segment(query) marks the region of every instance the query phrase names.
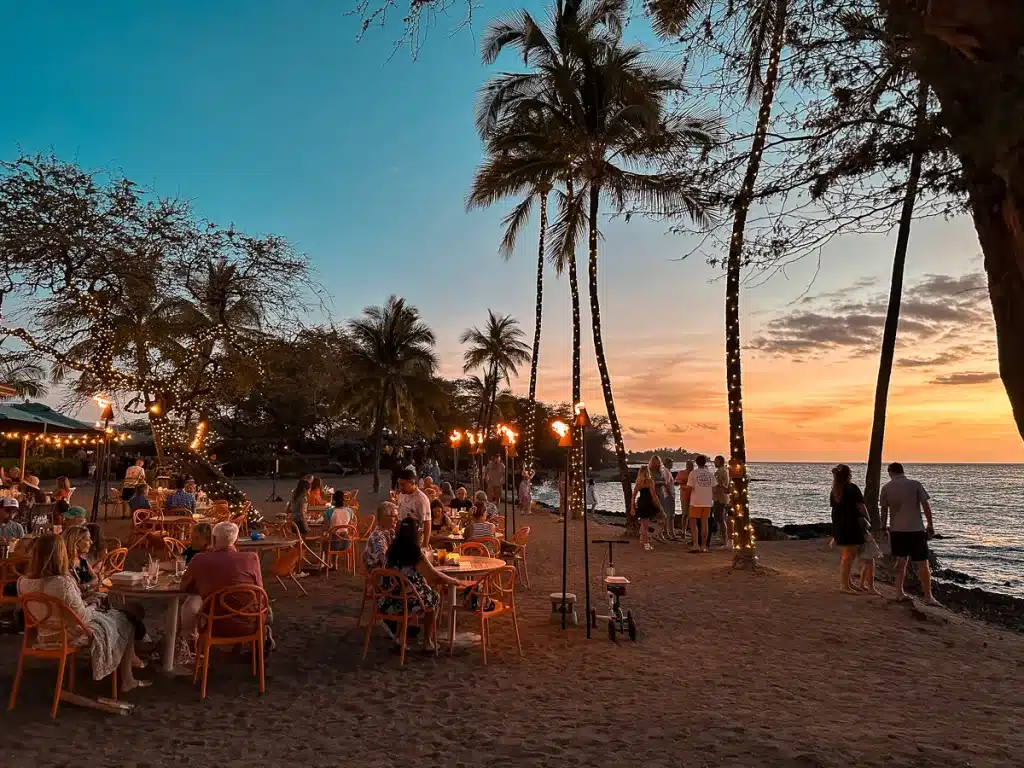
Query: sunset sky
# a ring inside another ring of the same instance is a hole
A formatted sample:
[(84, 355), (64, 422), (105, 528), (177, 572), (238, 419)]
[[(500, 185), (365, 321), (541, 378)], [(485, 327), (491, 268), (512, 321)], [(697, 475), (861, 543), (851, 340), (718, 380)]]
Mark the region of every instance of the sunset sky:
[[(404, 51), (389, 59), (396, 30), (377, 30), (357, 44), (358, 22), (338, 0), (229, 0), (142, 4), (126, 1), (95, 4), (64, 2), (14, 4), (4, 12), (9, 34), (0, 53), (0, 95), (6, 107), (0, 126), (0, 156), (49, 150), (87, 166), (114, 166), (159, 194), (187, 197), (202, 215), (246, 230), (282, 234), (310, 256), (340, 321), (396, 292), (418, 306), (437, 333), (445, 376), (461, 373), (460, 331), (485, 321), (487, 308), (515, 315), (532, 336), (536, 242), (534, 221), (508, 264), (497, 255), (502, 209), (465, 213), (462, 203), (481, 150), (471, 122), (476, 89), (493, 71), (480, 66), (476, 49), (486, 18), (519, 3), (487, 2), (470, 28), (449, 36), (444, 25), (432, 31), (415, 63)], [(751, 460), (863, 460), (866, 454), (880, 334), (885, 308), (894, 236), (847, 236), (826, 247), (819, 265), (809, 259), (744, 292), (742, 307), (748, 449)], [(601, 301), (615, 397), (629, 448), (674, 447), (725, 453), (727, 446), (723, 359), (723, 280), (702, 260), (678, 260), (692, 245), (688, 238), (666, 234), (666, 223), (602, 221)], [(1024, 449), (997, 374), (993, 328), (977, 241), (969, 219), (923, 221), (912, 231), (904, 309), (890, 399), (886, 458), (913, 461), (1024, 461)], [(538, 395), (550, 401), (569, 397), (571, 327), (567, 285), (548, 273)], [(595, 412), (603, 410), (585, 300), (584, 398)], [(514, 389), (525, 392), (528, 370)], [(635, 34), (649, 37), (640, 18)]]

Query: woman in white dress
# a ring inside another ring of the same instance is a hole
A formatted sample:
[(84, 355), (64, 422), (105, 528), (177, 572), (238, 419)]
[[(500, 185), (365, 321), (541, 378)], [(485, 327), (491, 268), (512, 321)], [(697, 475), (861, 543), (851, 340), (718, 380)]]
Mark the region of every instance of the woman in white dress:
[[(120, 674), (120, 688), (122, 692), (151, 685), (150, 681), (137, 680), (133, 674), (133, 665), (143, 666), (134, 653), (134, 624), (126, 613), (115, 610), (101, 610), (83, 602), (79, 585), (70, 572), (67, 550), (62, 537), (52, 534), (45, 534), (36, 541), (28, 574), (18, 580), (19, 595), (42, 594), (58, 599), (68, 607), (93, 633), (92, 640), (80, 630), (69, 634), (69, 644), (80, 647), (89, 644), (93, 679), (99, 680), (109, 676), (116, 668)], [(49, 624), (45, 623), (40, 627), (37, 642), (38, 646), (59, 645), (61, 640), (61, 619), (54, 616)], [(28, 602), (31, 611), (32, 603), (30, 598)]]

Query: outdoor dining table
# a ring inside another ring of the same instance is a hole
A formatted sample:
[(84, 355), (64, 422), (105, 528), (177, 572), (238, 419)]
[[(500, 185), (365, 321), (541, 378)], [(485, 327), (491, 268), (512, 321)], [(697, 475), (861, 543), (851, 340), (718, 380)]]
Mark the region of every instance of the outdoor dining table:
[(184, 515), (180, 516), (174, 515), (170, 516), (160, 515), (150, 516), (146, 521), (147, 523), (172, 524), (190, 522), (201, 523), (211, 523), (216, 522), (215, 518), (202, 516), (198, 517), (190, 515)]
[(148, 588), (141, 584), (121, 584), (113, 582), (108, 589), (108, 595), (119, 595), (125, 598), (157, 600), (166, 603), (165, 632), (161, 648), (161, 666), (166, 673), (174, 672), (174, 661), (179, 619), (179, 612), (181, 601), (188, 594), (181, 589), (180, 578), (163, 569), (169, 566), (173, 569), (173, 563), (167, 564), (161, 562), (161, 570), (156, 584)]
[[(477, 556), (460, 556), (458, 564), (451, 564), (447, 563), (436, 566), (438, 571), (454, 578), (464, 580), (468, 577), (480, 577), (506, 566), (508, 564), (503, 560), (496, 558)], [(449, 588), (450, 615), (449, 620), (449, 638), (455, 638), (457, 594), (458, 587), (452, 584)]]

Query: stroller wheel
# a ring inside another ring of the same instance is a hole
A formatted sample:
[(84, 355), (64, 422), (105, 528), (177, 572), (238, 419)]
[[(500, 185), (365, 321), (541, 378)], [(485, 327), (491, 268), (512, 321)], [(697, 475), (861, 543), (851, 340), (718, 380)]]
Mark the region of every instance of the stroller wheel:
[(632, 616), (631, 612), (627, 612), (627, 632), (629, 637), (631, 641), (636, 641), (637, 637), (637, 629), (636, 624)]
[(616, 623), (614, 618), (609, 618), (608, 623), (608, 632), (610, 640), (616, 643)]

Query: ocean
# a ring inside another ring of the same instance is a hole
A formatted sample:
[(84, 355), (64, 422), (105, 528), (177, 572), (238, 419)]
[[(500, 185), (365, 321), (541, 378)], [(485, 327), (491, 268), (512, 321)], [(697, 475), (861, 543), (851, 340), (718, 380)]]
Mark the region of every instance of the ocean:
[[(1024, 597), (1024, 464), (905, 464), (908, 475), (922, 481), (931, 498), (936, 533), (944, 537), (931, 542), (943, 568), (951, 568), (977, 578), (975, 585), (994, 592)], [(749, 468), (751, 483), (749, 495), (753, 516), (771, 519), (776, 525), (831, 521), (828, 500), (833, 463), (750, 463)], [(595, 484), (599, 509), (616, 514), (625, 514), (620, 486), (616, 481)], [(557, 488), (552, 483), (534, 488), (534, 498), (553, 505), (558, 503)], [(855, 482), (862, 488), (866, 464), (851, 464)]]

